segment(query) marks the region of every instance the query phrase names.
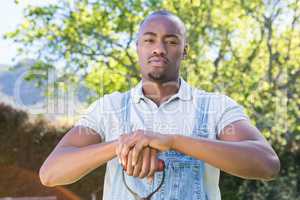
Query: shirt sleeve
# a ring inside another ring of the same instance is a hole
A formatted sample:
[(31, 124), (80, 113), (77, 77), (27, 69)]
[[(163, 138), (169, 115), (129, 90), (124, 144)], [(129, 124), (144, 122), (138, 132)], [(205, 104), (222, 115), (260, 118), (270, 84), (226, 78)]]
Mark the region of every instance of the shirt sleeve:
[(245, 114), (244, 109), (244, 108), (235, 101), (229, 97), (225, 95), (221, 95), (218, 115), (216, 125), (216, 131), (218, 135), (219, 135), (222, 130), (228, 125), (236, 121), (243, 120), (249, 120), (248, 116)]
[(100, 136), (102, 141), (104, 141), (105, 140), (103, 116), (103, 99), (100, 99), (96, 101), (89, 106), (85, 113), (82, 114), (80, 118), (75, 124), (75, 126), (81, 126), (86, 127), (92, 129), (97, 132)]

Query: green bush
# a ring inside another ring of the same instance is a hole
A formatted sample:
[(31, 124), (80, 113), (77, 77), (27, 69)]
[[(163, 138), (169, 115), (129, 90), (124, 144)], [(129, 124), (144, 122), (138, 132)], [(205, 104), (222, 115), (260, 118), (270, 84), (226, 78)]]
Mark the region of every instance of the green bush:
[[(21, 110), (17, 110), (0, 102), (0, 139), (1, 143), (0, 148), (0, 167), (9, 166), (20, 169), (18, 173), (24, 170), (32, 171), (36, 176), (40, 167), (44, 161), (62, 137), (71, 127), (56, 127), (51, 125), (44, 119), (40, 117), (30, 121), (27, 113)], [(70, 190), (83, 199), (91, 199), (91, 193), (97, 193), (97, 196), (102, 196), (102, 189), (103, 181), (102, 181), (105, 170), (105, 166), (102, 166), (76, 183), (66, 186), (65, 188)], [(5, 183), (0, 183), (1, 186), (7, 185), (12, 187), (0, 187), (0, 196), (6, 197), (7, 196), (21, 196), (25, 195), (28, 196), (28, 191), (24, 191), (21, 187), (11, 185), (17, 182), (11, 178), (11, 180), (1, 179), (0, 181), (5, 181)], [(29, 180), (26, 184), (31, 184)], [(43, 185), (39, 188), (45, 188)], [(7, 183), (6, 181), (10, 182), (12, 183)]]

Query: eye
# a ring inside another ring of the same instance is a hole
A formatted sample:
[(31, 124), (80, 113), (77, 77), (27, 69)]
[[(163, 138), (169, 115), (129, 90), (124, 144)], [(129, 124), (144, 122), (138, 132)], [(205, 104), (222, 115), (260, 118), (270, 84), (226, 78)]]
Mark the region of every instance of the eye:
[(175, 45), (179, 43), (175, 40), (167, 40), (166, 43), (171, 45)]
[(144, 42), (149, 43), (151, 43), (155, 41), (152, 39), (144, 39)]

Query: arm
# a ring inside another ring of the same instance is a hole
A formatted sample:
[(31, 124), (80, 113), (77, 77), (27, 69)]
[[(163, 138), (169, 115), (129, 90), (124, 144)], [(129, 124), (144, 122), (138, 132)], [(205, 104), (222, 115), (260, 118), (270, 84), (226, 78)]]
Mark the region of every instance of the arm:
[(246, 120), (241, 120), (226, 126), (220, 134), (218, 140), (191, 137), (179, 135), (153, 133), (151, 132), (138, 131), (132, 135), (131, 140), (122, 146), (122, 152), (117, 155), (123, 159), (128, 152), (133, 146), (133, 163), (135, 163), (141, 149), (147, 146), (163, 151), (174, 150), (204, 161), (224, 171), (237, 176), (250, 179), (256, 179), (271, 180), (278, 174), (280, 167), (280, 162), (275, 152), (262, 136), (259, 131)]
[(41, 167), (39, 173), (40, 179), (43, 185), (48, 186), (52, 186), (70, 184), (75, 182), (87, 174), (91, 171), (105, 163), (110, 160), (115, 156), (115, 148), (118, 141), (114, 141), (105, 143), (100, 143), (101, 139), (98, 133), (97, 133), (91, 129), (79, 126), (73, 128), (64, 136), (51, 153)]
[(254, 179), (271, 180), (279, 173), (280, 167), (280, 162), (276, 154), (272, 148), (263, 137), (257, 129), (246, 120), (241, 120), (226, 126), (219, 135), (218, 140), (205, 139), (199, 138), (194, 138), (175, 135), (173, 141), (172, 149), (202, 160), (224, 171), (233, 175), (249, 179)]

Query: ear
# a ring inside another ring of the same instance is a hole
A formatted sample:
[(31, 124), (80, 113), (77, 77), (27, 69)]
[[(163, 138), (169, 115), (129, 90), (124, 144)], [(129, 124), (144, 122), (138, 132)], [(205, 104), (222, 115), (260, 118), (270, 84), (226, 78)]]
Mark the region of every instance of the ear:
[(139, 39), (136, 39), (135, 43), (136, 51), (138, 51), (138, 45), (139, 47), (138, 40)]
[(186, 59), (188, 54), (188, 50), (189, 48), (188, 44), (185, 44), (183, 52), (183, 59)]

